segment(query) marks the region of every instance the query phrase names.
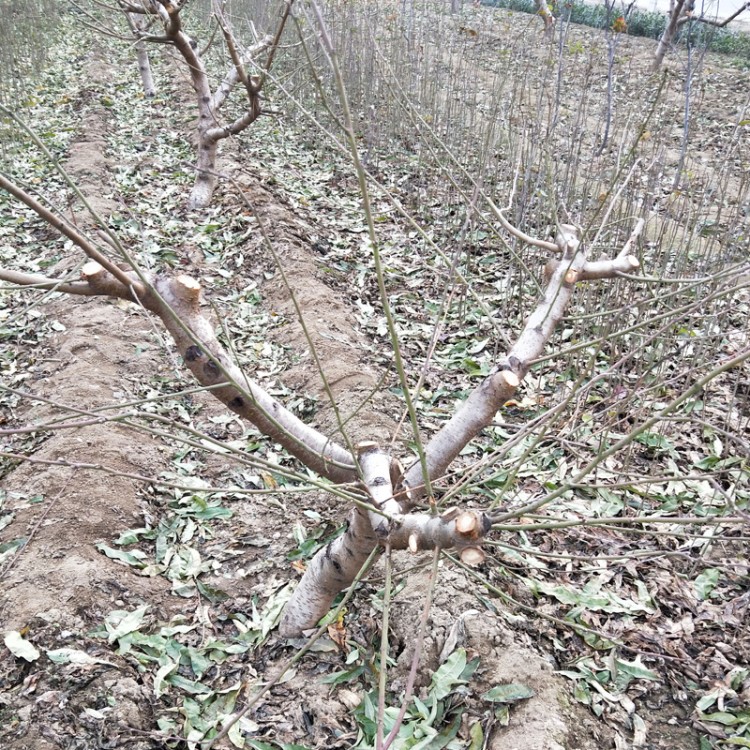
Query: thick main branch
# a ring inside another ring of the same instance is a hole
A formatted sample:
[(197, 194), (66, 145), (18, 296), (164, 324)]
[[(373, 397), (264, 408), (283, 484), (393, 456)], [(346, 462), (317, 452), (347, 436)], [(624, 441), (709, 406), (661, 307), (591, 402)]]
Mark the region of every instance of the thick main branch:
[[(639, 265), (633, 256), (589, 264), (580, 246), (578, 230), (570, 225), (562, 225), (556, 241), (562, 257), (549, 266), (549, 281), (539, 305), (529, 317), (523, 330), (513, 347), (426, 446), (425, 453), (430, 480), (440, 477), (464, 447), (483, 429), (491, 423), (500, 407), (510, 399), (528, 371), (531, 362), (540, 355), (562, 317), (577, 282), (585, 278), (599, 278), (612, 277), (624, 270), (631, 271)], [(404, 482), (416, 498), (423, 493), (424, 479), (421, 466), (417, 461), (406, 473)]]
[[(104, 296), (124, 299), (138, 303), (158, 316), (172, 337), (186, 365), (200, 384), (211, 387), (211, 394), (240, 416), (255, 425), (261, 432), (282, 445), (286, 450), (319, 475), (337, 483), (351, 482), (357, 478), (355, 462), (349, 452), (298, 418), (247, 376), (233, 362), (216, 337), (213, 324), (200, 311), (201, 288), (197, 281), (187, 276), (155, 278), (147, 288), (134, 275), (132, 281), (123, 270), (126, 284), (115, 278), (96, 262), (90, 262), (83, 267), (80, 281), (58, 281), (34, 274), (26, 274), (0, 269), (0, 279), (17, 285), (48, 289), (85, 296)], [(132, 291), (137, 283), (138, 292)]]

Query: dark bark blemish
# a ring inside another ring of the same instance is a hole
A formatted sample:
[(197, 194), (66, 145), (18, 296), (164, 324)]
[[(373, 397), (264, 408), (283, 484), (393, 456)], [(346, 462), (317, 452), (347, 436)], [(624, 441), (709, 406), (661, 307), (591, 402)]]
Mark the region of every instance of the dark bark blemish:
[(184, 357), (186, 362), (193, 362), (203, 357), (204, 354), (200, 347), (195, 345), (191, 345), (186, 351)]
[(244, 408), (245, 402), (241, 396), (234, 397), (229, 403), (229, 408), (233, 409), (238, 411)]
[(210, 359), (204, 364), (204, 373), (209, 377), (213, 379), (217, 377), (220, 373), (220, 368), (214, 360)]

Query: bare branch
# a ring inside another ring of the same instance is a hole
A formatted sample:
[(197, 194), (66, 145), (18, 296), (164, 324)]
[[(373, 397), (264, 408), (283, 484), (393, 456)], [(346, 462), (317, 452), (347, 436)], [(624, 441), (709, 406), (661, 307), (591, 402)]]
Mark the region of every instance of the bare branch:
[(532, 237), (516, 227), (509, 222), (504, 215), (503, 210), (499, 208), (490, 201), (488, 201), (493, 212), (503, 227), (514, 236), (523, 242), (529, 245), (539, 247), (551, 252), (556, 252), (560, 249), (558, 245), (550, 242)]
[(694, 22), (712, 26), (718, 28), (723, 28), (727, 26), (746, 10), (750, 9), (750, 2), (747, 2), (742, 5), (730, 16), (722, 21), (707, 18), (704, 16), (695, 17), (685, 14), (679, 21), (680, 26), (692, 20)]
[[(624, 256), (619, 256), (615, 259), (586, 262), (582, 268), (576, 273), (575, 281), (599, 280), (604, 279), (613, 278), (622, 273), (630, 274), (640, 266), (639, 260), (634, 255), (626, 255)], [(554, 272), (561, 265), (561, 261), (557, 260), (550, 260), (545, 268), (545, 277), (550, 279)]]
[[(354, 461), (346, 450), (303, 422), (273, 398), (261, 387), (246, 377), (232, 361), (216, 338), (213, 325), (200, 312), (201, 287), (197, 281), (187, 276), (180, 276), (175, 279), (159, 277), (153, 280), (153, 285), (139, 299), (140, 303), (159, 317), (172, 337), (188, 368), (201, 384), (212, 388), (212, 394), (231, 410), (257, 426), (259, 430), (281, 444), (307, 466), (322, 476), (336, 482), (348, 482), (356, 478)], [(115, 283), (104, 271), (88, 263), (84, 275), (89, 284), (97, 293), (112, 296), (125, 296), (125, 288), (116, 289)]]
[(247, 91), (249, 99), (252, 105), (254, 99), (257, 95), (258, 91), (251, 83), (244, 68), (244, 64), (240, 57), (234, 36), (224, 16), (222, 6), (219, 0), (214, 0), (214, 15), (224, 36), (227, 47), (230, 57), (239, 77)]
[[(353, 481), (357, 477), (355, 464), (349, 452), (303, 422), (274, 399), (261, 387), (246, 377), (232, 361), (216, 338), (213, 325), (200, 313), (200, 284), (190, 277), (181, 276), (176, 279), (157, 278), (146, 288), (135, 278), (118, 269), (125, 282), (114, 278), (96, 262), (89, 262), (81, 270), (82, 282), (60, 282), (41, 276), (0, 269), (0, 278), (15, 284), (57, 290), (85, 296), (105, 296), (137, 301), (160, 318), (174, 340), (188, 368), (202, 385), (210, 387), (212, 394), (231, 410), (255, 425), (262, 432), (281, 444), (308, 467), (322, 476), (336, 483)], [(139, 292), (136, 298), (133, 291), (137, 283)]]
[(4, 189), (38, 214), (42, 219), (76, 244), (91, 260), (95, 261), (110, 273), (117, 280), (126, 287), (131, 287), (136, 295), (141, 296), (144, 292), (142, 284), (136, 279), (130, 277), (105, 256), (83, 235), (45, 207), (39, 202), (0, 173), (0, 189)]
[(241, 133), (243, 131), (262, 114), (259, 102), (259, 97), (256, 97), (257, 106), (247, 111), (232, 123), (225, 126), (212, 128), (204, 132), (204, 136), (207, 141), (215, 142), (222, 139)]
[(633, 247), (640, 236), (645, 226), (645, 220), (641, 217), (636, 223), (636, 225), (627, 241), (618, 255), (618, 258), (625, 256), (630, 255)]
[[(562, 260), (554, 270), (540, 303), (530, 317), (516, 343), (488, 377), (474, 390), (453, 416), (438, 432), (427, 445), (425, 452), (430, 480), (441, 476), (465, 445), (493, 420), (497, 411), (505, 401), (509, 400), (526, 374), (533, 360), (539, 356), (561, 318), (586, 262), (585, 252), (579, 251), (579, 230), (571, 225), (561, 225), (556, 247), (562, 254)], [(420, 463), (415, 463), (406, 473), (405, 482), (419, 497), (423, 492), (424, 480)]]
[(71, 282), (62, 280), (58, 280), (36, 274), (30, 274), (12, 271), (13, 270), (0, 269), (0, 280), (6, 281), (16, 286), (28, 287), (45, 290), (55, 291), (74, 295), (89, 296), (93, 296), (96, 294), (86, 282)]
[[(236, 66), (233, 66), (227, 73), (210, 100), (209, 105), (212, 111), (217, 111), (222, 105), (234, 87), (241, 78), (241, 74)], [(269, 48), (273, 43), (274, 39), (271, 35), (266, 35), (256, 44), (247, 50), (240, 60), (243, 66), (255, 59), (260, 53)], [(242, 69), (244, 73), (244, 67)]]

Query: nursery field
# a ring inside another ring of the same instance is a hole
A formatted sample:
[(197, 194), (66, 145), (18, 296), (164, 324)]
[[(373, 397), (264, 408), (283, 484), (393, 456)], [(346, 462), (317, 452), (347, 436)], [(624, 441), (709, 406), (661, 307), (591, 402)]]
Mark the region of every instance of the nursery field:
[[(470, 6), (451, 16), (446, 5), (352, 2), (293, 6), (273, 58), (264, 50), (244, 82), (232, 60), (233, 43), (244, 50), (281, 26), (279, 5), (235, 1), (213, 18), (213, 3), (189, 3), (179, 18), (215, 88), (235, 77), (215, 131), (260, 107), (248, 128), (220, 139), (208, 205), (194, 205), (202, 150), (201, 94), (175, 43), (147, 45), (156, 93), (145, 96), (128, 19), (96, 3), (59, 3), (46, 38), (28, 37), (29, 65), (0, 97), (0, 529), (0, 744), (9, 750), (207, 748), (365, 748), (558, 750), (750, 748), (750, 328), (750, 77), (742, 59), (680, 46), (653, 72), (655, 41), (563, 23), (545, 40), (537, 17), (505, 10)], [(373, 566), (337, 597), (323, 626), (284, 636), (277, 627), (299, 581), (365, 518), (374, 527)], [(458, 409), (506, 371), (522, 382), (444, 470), (424, 481), (430, 452)], [(324, 439), (309, 461), (281, 417), (249, 422), (238, 401), (221, 396), (227, 368), (208, 385), (191, 366), (214, 341), (243, 376), (233, 384), (254, 409), (261, 391)], [(366, 469), (346, 475), (340, 457), (364, 456), (372, 442), (405, 465), (389, 464), (394, 497), (409, 495), (410, 466), (423, 467), (413, 504), (402, 505), (379, 534)], [(458, 517), (454, 507), (485, 524), (472, 543), (399, 543), (396, 526)], [(187, 349), (152, 294), (169, 280), (199, 290)], [(93, 294), (92, 257), (133, 282), (128, 293)], [(589, 260), (579, 267), (555, 237), (574, 230)], [(25, 25), (10, 10), (0, 18), (0, 39)], [(526, 337), (543, 337), (537, 353), (518, 364)], [(158, 36), (163, 20), (156, 16), (147, 34)]]

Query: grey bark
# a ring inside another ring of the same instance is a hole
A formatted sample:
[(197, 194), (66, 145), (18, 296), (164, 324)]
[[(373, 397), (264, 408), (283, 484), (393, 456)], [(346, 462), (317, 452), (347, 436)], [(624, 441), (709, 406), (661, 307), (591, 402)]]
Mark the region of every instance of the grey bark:
[(667, 51), (672, 44), (679, 28), (690, 21), (701, 23), (719, 28), (724, 28), (747, 10), (750, 10), (750, 0), (742, 4), (728, 17), (721, 22), (704, 16), (692, 16), (695, 8), (695, 0), (671, 0), (668, 24), (657, 46), (651, 71), (656, 71), (660, 68)]
[(483, 514), (470, 512), (462, 513), (453, 507), (441, 515), (402, 512), (408, 505), (408, 501), (395, 499), (391, 482), (391, 458), (374, 443), (362, 443), (358, 448), (358, 459), (363, 482), (368, 494), (366, 501), (374, 510), (358, 507), (353, 511), (346, 532), (317, 553), (310, 563), (301, 581), (287, 605), (279, 628), (282, 635), (289, 637), (296, 636), (313, 627), (329, 610), (336, 596), (353, 582), (372, 552), (386, 543), (393, 549), (413, 552), (436, 549), (457, 549), (462, 558), (477, 562), (484, 557), (476, 546), (492, 526), (489, 518)]
[[(129, 19), (131, 14), (150, 14), (159, 17), (165, 36), (158, 41), (171, 43), (181, 55), (188, 68), (198, 107), (196, 176), (188, 202), (188, 208), (200, 208), (209, 205), (217, 182), (216, 167), (219, 140), (237, 134), (249, 126), (261, 113), (259, 91), (254, 92), (246, 112), (229, 125), (222, 125), (219, 115), (219, 109), (238, 81), (239, 73), (235, 65), (231, 68), (214, 94), (202, 59), (195, 41), (183, 31), (180, 16), (181, 7), (165, 0), (153, 0), (147, 8), (120, 1), (121, 6)], [(273, 37), (267, 36), (241, 56), (241, 64), (246, 64), (274, 43)]]
[[(285, 613), (281, 632), (291, 636), (313, 626), (328, 609), (336, 594), (351, 583), (373, 550), (386, 544), (393, 549), (419, 550), (457, 548), (466, 562), (480, 562), (483, 554), (478, 547), (492, 524), (484, 514), (451, 509), (440, 515), (409, 512), (425, 488), (420, 462), (413, 465), (402, 478), (400, 468), (373, 444), (360, 444), (356, 459), (311, 427), (304, 424), (247, 377), (230, 360), (215, 337), (213, 324), (201, 314), (200, 284), (188, 276), (148, 278), (142, 274), (125, 272), (106, 258), (73, 227), (58, 219), (34, 198), (0, 174), (0, 188), (5, 189), (70, 238), (94, 261), (83, 266), (80, 282), (66, 282), (58, 288), (72, 293), (118, 297), (138, 302), (161, 318), (193, 376), (234, 412), (246, 418), (316, 472), (336, 482), (351, 482), (361, 478), (366, 493), (352, 514), (347, 531), (314, 557)], [(491, 421), (504, 401), (508, 400), (548, 342), (567, 305), (578, 280), (610, 276), (637, 268), (638, 260), (627, 254), (642, 226), (641, 221), (616, 260), (588, 264), (575, 227), (562, 224), (555, 243), (562, 256), (547, 268), (548, 284), (541, 299), (509, 353), (426, 446), (427, 470), (432, 480), (442, 475), (459, 452)], [(0, 278), (19, 284), (55, 286), (57, 282), (34, 275), (0, 272)]]
[(156, 94), (156, 87), (154, 82), (152, 70), (146, 44), (141, 37), (143, 31), (141, 17), (137, 14), (128, 12), (126, 15), (127, 20), (134, 35), (137, 40), (135, 45), (139, 70), (140, 75), (145, 96), (150, 98)]
[(668, 50), (672, 44), (675, 36), (679, 27), (680, 16), (682, 15), (686, 0), (676, 0), (671, 7), (668, 23), (658, 43), (654, 56), (652, 70), (655, 71), (659, 69)]

